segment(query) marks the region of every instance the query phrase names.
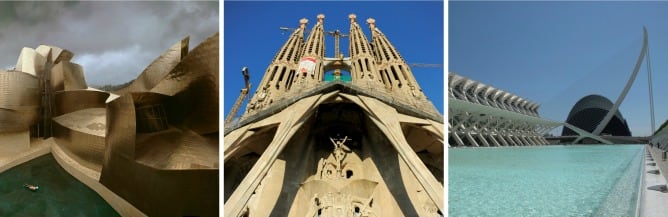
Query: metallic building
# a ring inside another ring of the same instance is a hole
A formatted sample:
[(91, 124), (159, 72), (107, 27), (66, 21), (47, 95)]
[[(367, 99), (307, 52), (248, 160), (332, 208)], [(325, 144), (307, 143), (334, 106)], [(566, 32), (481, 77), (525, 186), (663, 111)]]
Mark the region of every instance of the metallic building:
[(35, 49), (23, 48), (14, 71), (0, 71), (0, 152), (18, 153), (30, 149), (30, 136), (46, 138), (53, 137), (55, 143), (53, 149), (61, 150), (72, 162), (74, 169), (98, 182), (105, 189), (102, 194), (115, 194), (147, 216), (218, 216), (218, 111), (219, 37), (216, 33), (188, 52), (188, 37), (179, 42), (151, 63), (137, 79), (126, 89), (119, 91), (117, 95), (89, 88), (86, 83), (82, 67), (70, 61), (74, 54), (61, 48), (42, 45)]
[[(608, 99), (599, 95), (588, 95), (579, 100), (573, 107), (569, 113), (566, 122), (589, 132), (593, 132), (594, 130), (613, 106), (613, 103)], [(627, 123), (618, 109), (613, 117), (603, 129), (601, 135), (624, 136), (632, 136)], [(575, 132), (568, 128), (564, 128), (562, 132), (562, 136), (570, 136), (577, 135)]]
[[(443, 118), (422, 92), (408, 65), (386, 36), (380, 30), (372, 17), (366, 20), (371, 34), (368, 40), (354, 14), (348, 16), (350, 23), (348, 56), (324, 57), (325, 16), (321, 14), (306, 37), (307, 18), (299, 20), (299, 28), (295, 29), (268, 66), (245, 112), (237, 121), (226, 124), (224, 134), (224, 216), (442, 216), (444, 211), (443, 182)], [(337, 70), (349, 71), (351, 80), (324, 79), (331, 73), (338, 73)]]
[(20, 71), (8, 71), (0, 70), (0, 132), (15, 132), (28, 130), (30, 126), (35, 124), (38, 118), (38, 110), (41, 98), (39, 86), (39, 82), (36, 76)]
[(449, 132), (449, 144), (457, 146), (511, 146), (544, 145), (549, 143), (544, 139), (543, 135), (559, 124), (541, 119), (538, 113), (539, 104), (528, 100), (516, 95), (483, 83), (450, 72), (448, 77), (449, 85), (448, 91), (449, 113), (448, 128)]
[(107, 133), (105, 143), (104, 161), (99, 182), (119, 195), (149, 216), (218, 216), (218, 210), (218, 123), (218, 78), (219, 34), (215, 33), (191, 51), (187, 51), (188, 38), (177, 43), (150, 64), (138, 78), (126, 89), (119, 92), (120, 97), (109, 102), (106, 108)]

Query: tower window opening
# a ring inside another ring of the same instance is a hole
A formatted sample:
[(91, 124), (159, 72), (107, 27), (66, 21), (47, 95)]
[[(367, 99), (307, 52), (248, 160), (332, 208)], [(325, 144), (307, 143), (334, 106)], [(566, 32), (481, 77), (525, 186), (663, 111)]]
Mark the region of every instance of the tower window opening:
[(355, 43), (355, 54), (358, 55), (359, 55), (359, 45), (360, 41), (359, 43), (356, 39), (354, 45)]
[(275, 74), (278, 69), (278, 65), (277, 67), (276, 65), (272, 71), (271, 75), (269, 79), (269, 81), (273, 81), (274, 77)]
[(406, 81), (410, 83), (407, 75), (403, 67), (401, 66), (403, 65), (399, 65), (398, 67), (403, 77)]
[(395, 70), (394, 66), (391, 66), (390, 68), (392, 72), (395, 79), (395, 80), (399, 80), (399, 78)]
[(353, 171), (351, 170), (347, 170), (346, 173), (346, 178), (349, 179), (353, 176)]
[(282, 67), (282, 70), (278, 79), (279, 82), (283, 80), (284, 74), (286, 71), (287, 67)]
[(380, 74), (382, 75), (380, 76), (383, 83), (383, 84), (387, 84), (388, 82), (384, 73), (384, 70), (381, 70)]
[(287, 77), (285, 85), (286, 86), (286, 90), (289, 90), (290, 88), (296, 72), (293, 68), (292, 71), (291, 69), (288, 75), (288, 79)]
[(389, 84), (392, 85), (392, 81), (387, 70), (385, 68), (384, 73), (387, 79)]

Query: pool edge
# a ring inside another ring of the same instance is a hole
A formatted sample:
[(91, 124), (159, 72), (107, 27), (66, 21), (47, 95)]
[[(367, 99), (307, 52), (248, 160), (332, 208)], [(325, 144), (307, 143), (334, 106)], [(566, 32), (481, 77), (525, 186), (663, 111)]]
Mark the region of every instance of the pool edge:
[(79, 164), (77, 167), (78, 163), (64, 152), (55, 142), (52, 137), (51, 139), (31, 141), (31, 146), (30, 150), (23, 152), (19, 156), (2, 158), (0, 162), (0, 174), (12, 168), (25, 163), (38, 157), (51, 153), (54, 157), (59, 166), (69, 173), (73, 177), (94, 191), (104, 200), (120, 215), (125, 217), (129, 216), (134, 217), (144, 217), (148, 216), (122, 198), (111, 191), (94, 178), (96, 175), (91, 175), (92, 171), (81, 171), (87, 168)]

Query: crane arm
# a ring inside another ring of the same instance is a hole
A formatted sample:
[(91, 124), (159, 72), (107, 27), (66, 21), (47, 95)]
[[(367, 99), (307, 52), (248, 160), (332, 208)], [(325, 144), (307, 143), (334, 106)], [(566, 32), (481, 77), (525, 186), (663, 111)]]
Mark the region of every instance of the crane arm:
[(245, 85), (245, 87), (241, 89), (241, 92), (239, 96), (233, 105), (225, 120), (225, 124), (229, 123), (233, 119), (248, 93), (251, 87), (251, 85), (249, 82), (250, 75), (249, 74), (247, 66), (242, 68), (242, 73), (244, 77)]

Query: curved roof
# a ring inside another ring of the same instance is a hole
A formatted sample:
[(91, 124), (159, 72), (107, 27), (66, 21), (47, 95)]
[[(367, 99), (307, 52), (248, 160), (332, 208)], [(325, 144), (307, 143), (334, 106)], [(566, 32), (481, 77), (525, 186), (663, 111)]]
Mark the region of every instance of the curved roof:
[[(589, 95), (582, 98), (577, 102), (575, 104), (571, 110), (565, 122), (585, 130), (591, 132), (599, 125), (603, 118), (610, 110), (613, 106), (613, 103), (608, 99), (600, 95)], [(626, 121), (618, 109), (611, 120), (607, 124), (602, 133), (617, 136), (630, 136), (631, 134)], [(574, 132), (568, 129), (564, 129), (561, 135), (574, 135)]]
[[(596, 108), (608, 111), (612, 108), (613, 104), (610, 100), (600, 95), (593, 94), (584, 97), (579, 100), (573, 107), (569, 113), (567, 120), (583, 110), (592, 108)], [(621, 120), (625, 120), (618, 109), (615, 114), (615, 116)]]

